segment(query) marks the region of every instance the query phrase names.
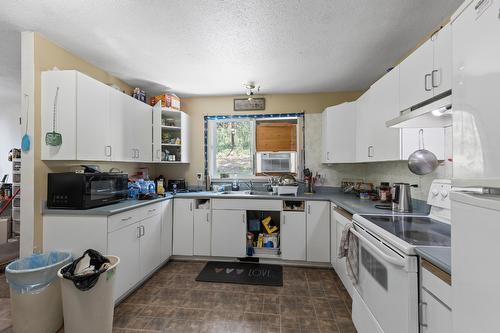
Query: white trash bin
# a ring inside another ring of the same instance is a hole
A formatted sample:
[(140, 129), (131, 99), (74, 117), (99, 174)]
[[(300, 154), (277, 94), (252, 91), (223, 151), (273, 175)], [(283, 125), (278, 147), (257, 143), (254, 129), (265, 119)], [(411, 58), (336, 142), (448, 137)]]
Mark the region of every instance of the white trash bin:
[(120, 261), (119, 257), (110, 255), (105, 257), (110, 260), (110, 267), (100, 275), (96, 284), (90, 290), (84, 291), (77, 288), (72, 281), (64, 278), (60, 269), (57, 274), (61, 282), (61, 288), (63, 308), (64, 324), (65, 332), (72, 333), (86, 333), (90, 332), (111, 333), (113, 324), (114, 304), (113, 295), (116, 270)]
[(10, 288), (13, 331), (17, 333), (53, 333), (58, 331), (63, 325), (63, 318), (61, 296), (60, 282), (57, 276), (58, 270), (72, 260), (72, 254), (65, 252), (54, 252), (56, 251), (42, 254), (36, 254), (16, 260), (7, 266), (5, 272)]

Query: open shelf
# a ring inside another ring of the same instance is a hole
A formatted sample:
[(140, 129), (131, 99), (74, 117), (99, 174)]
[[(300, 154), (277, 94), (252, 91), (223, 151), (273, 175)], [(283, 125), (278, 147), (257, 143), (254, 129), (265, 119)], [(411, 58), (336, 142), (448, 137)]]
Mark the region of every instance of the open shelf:
[[(247, 217), (247, 242), (248, 240), (248, 235), (252, 233), (253, 237), (252, 240), (254, 252), (254, 257), (265, 258), (281, 258), (280, 243), (280, 226), (281, 211), (263, 211), (249, 210), (246, 215)], [(267, 226), (271, 229), (275, 229), (270, 234), (264, 223), (264, 221), (269, 218), (271, 219)]]

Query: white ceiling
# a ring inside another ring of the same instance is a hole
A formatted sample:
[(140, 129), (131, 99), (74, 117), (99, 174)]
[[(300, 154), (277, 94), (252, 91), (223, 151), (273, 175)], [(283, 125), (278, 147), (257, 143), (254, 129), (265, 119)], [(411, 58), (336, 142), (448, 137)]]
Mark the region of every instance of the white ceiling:
[(56, 43), (129, 83), (151, 90), (160, 90), (167, 86), (182, 96), (203, 95), (223, 95), (243, 93), (242, 82), (254, 81), (261, 85), (263, 94), (281, 93), (346, 91), (365, 89), (446, 17), (451, 15), (463, 0), (202, 0), (3, 0), (0, 20), (13, 25), (19, 30), (37, 30)]

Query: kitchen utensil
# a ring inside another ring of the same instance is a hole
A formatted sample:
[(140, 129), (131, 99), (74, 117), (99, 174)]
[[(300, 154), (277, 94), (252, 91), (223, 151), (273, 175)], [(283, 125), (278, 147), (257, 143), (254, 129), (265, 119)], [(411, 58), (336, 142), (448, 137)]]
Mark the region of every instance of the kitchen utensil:
[(411, 172), (418, 175), (424, 175), (428, 174), (432, 172), (437, 168), (439, 163), (434, 153), (425, 149), (423, 133), (423, 129), (419, 129), (419, 149), (410, 155), (408, 159), (408, 167)]
[(411, 185), (407, 183), (394, 183), (391, 191), (392, 197), (392, 210), (397, 212), (404, 213), (412, 212), (411, 187), (417, 187), (417, 185)]
[(29, 95), (25, 94), (24, 95), (26, 102), (26, 115), (25, 124), (26, 122), (25, 129), (25, 133), (22, 138), (21, 143), (21, 147), (22, 151), (26, 153), (27, 152), (30, 150), (30, 139), (28, 133), (28, 124), (29, 114), (28, 116), (29, 108)]
[(57, 86), (54, 100), (53, 113), (53, 131), (51, 132), (47, 132), (45, 137), (45, 141), (47, 145), (52, 146), (60, 146), (62, 143), (62, 134), (57, 132), (56, 131), (56, 125), (57, 105), (58, 93), (60, 88), (58, 87)]

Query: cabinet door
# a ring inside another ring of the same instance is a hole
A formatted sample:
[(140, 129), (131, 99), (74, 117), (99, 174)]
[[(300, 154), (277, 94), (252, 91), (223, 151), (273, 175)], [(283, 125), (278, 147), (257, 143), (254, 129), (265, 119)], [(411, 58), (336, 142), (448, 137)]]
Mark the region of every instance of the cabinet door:
[(356, 162), (369, 162), (373, 157), (373, 141), (374, 133), (372, 121), (373, 114), (372, 116), (370, 105), (371, 88), (358, 99), (356, 104), (357, 112), (356, 123), (357, 121), (356, 130)]
[(433, 41), (429, 39), (421, 46), (400, 64), (400, 100), (399, 111), (404, 110), (409, 108), (432, 97), (433, 97), (432, 80), (431, 76), (433, 68)]
[(163, 215), (162, 219), (161, 242), (161, 253), (162, 261), (168, 260), (172, 253), (172, 236), (173, 204), (173, 200), (167, 200), (162, 203), (162, 215)]
[(332, 115), (335, 110), (335, 107), (329, 107), (323, 111), (322, 116), (322, 135), (321, 139), (322, 147), (322, 155), (321, 157), (322, 163), (331, 163), (332, 148), (333, 140), (333, 125), (334, 125), (332, 121), (333, 119)]
[(452, 313), (450, 309), (438, 300), (431, 294), (427, 290), (422, 288), (421, 291), (421, 315), (420, 322), (421, 332), (430, 333), (452, 333)]
[(142, 229), (142, 235), (140, 239), (140, 256), (141, 278), (150, 273), (161, 264), (161, 239), (162, 217), (161, 213), (157, 215), (147, 218), (139, 223)]
[(152, 162), (152, 116), (152, 107), (140, 101), (129, 96), (125, 95), (127, 98), (131, 114), (129, 113), (130, 118), (129, 121), (133, 121), (134, 130), (132, 135), (134, 140), (133, 146), (136, 150), (136, 160), (142, 162)]
[(154, 162), (161, 162), (162, 151), (161, 147), (162, 125), (161, 120), (162, 116), (161, 101), (153, 107), (153, 142), (152, 140), (153, 146), (152, 157)]
[[(76, 71), (46, 71), (41, 73), (41, 156), (42, 160), (76, 160)], [(57, 87), (59, 87), (56, 109), (55, 120), (55, 131), (62, 134), (62, 144), (59, 146), (50, 146), (46, 144), (45, 139), (46, 133), (54, 131), (54, 103)], [(30, 104), (34, 101), (30, 99)]]
[(419, 131), (423, 129), (423, 136), (424, 140), (425, 148), (426, 149), (434, 153), (439, 160), (445, 160), (445, 128), (426, 128), (422, 129), (416, 128), (403, 128), (401, 134), (401, 160), (407, 160), (410, 154), (411, 154), (417, 150), (422, 148), (419, 143)]
[(211, 244), (212, 250), (212, 256), (233, 257), (242, 257), (246, 255), (246, 211), (236, 210), (212, 210), (212, 240)]
[(308, 201), (307, 204), (307, 261), (320, 262), (330, 262), (330, 203), (321, 201)]
[(109, 120), (108, 95), (109, 87), (102, 83), (78, 72), (77, 77), (77, 96), (76, 100), (77, 106), (77, 160), (88, 160), (103, 161), (110, 160), (111, 156), (110, 145), (110, 134), (109, 130), (110, 124)]
[[(327, 163), (350, 163), (355, 162), (356, 158), (356, 102), (351, 102), (349, 103), (345, 103), (329, 108), (324, 111), (328, 113), (327, 122), (327, 131), (328, 135), (327, 139), (328, 149), (327, 155), (328, 159)], [(325, 120), (323, 120), (323, 126), (325, 126)]]
[(338, 249), (337, 236), (337, 229), (335, 215), (335, 210), (336, 206), (332, 203), (330, 209), (331, 207), (330, 214), (330, 261), (332, 266), (336, 271), (337, 269), (337, 253)]
[(390, 119), (397, 117), (399, 114), (399, 67), (396, 67), (370, 87), (371, 92), (370, 99), (370, 126), (372, 127), (373, 139), (372, 137), (373, 146), (371, 154), (372, 156), (371, 161), (384, 161), (399, 160), (400, 156), (400, 129), (387, 128), (385, 122)]
[(211, 247), (211, 209), (194, 209), (194, 230), (193, 251), (194, 255), (209, 256)]
[(306, 217), (304, 212), (290, 212), (286, 211), (282, 213), (281, 234), (281, 254), (283, 259), (290, 260), (306, 260)]
[(190, 116), (183, 112), (181, 112), (181, 161), (184, 163), (189, 163), (190, 159), (190, 149), (189, 151), (190, 139), (191, 135), (190, 134), (191, 129), (190, 124)]
[(111, 135), (111, 145), (112, 149), (111, 154), (111, 159), (114, 161), (133, 161), (132, 154), (131, 152), (127, 150), (127, 146), (132, 139), (131, 128), (128, 128), (129, 124), (127, 121), (127, 116), (125, 112), (125, 99), (123, 93), (115, 89), (109, 89), (108, 92), (110, 119), (110, 126), (109, 131)]
[(135, 223), (124, 228), (112, 232), (108, 234), (108, 248), (107, 253), (111, 255), (117, 255), (120, 259), (120, 263), (117, 270), (114, 294), (114, 300), (116, 300), (124, 294), (140, 280), (140, 273), (139, 269), (140, 265), (140, 240), (139, 223)]
[(193, 256), (193, 205), (194, 203), (192, 199), (178, 199), (174, 199), (173, 232), (173, 255), (182, 255)]
[(451, 25), (448, 24), (435, 34), (432, 38), (434, 46), (434, 62), (433, 60), (434, 68), (432, 74), (432, 83), (434, 96), (439, 95), (439, 94), (451, 89), (452, 83), (452, 42)]

